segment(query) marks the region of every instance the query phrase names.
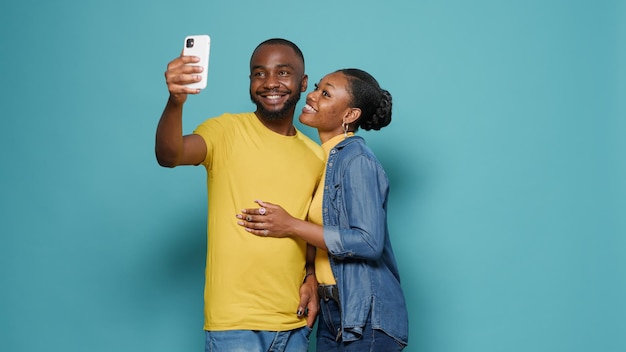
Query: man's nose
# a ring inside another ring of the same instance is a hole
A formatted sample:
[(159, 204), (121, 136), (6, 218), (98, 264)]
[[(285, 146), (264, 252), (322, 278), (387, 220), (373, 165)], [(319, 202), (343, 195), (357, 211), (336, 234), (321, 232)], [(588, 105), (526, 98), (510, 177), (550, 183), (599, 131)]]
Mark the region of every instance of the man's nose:
[(267, 76), (265, 82), (264, 82), (266, 87), (272, 89), (278, 88), (280, 86), (280, 82), (277, 76), (273, 74), (271, 74)]

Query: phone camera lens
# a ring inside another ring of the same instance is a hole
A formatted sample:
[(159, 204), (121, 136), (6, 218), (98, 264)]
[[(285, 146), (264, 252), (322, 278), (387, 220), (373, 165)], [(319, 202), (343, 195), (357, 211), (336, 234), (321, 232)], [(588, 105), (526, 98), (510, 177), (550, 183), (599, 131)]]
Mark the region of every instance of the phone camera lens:
[(192, 48), (194, 45), (194, 39), (192, 38), (188, 38), (186, 42), (186, 47), (188, 48)]

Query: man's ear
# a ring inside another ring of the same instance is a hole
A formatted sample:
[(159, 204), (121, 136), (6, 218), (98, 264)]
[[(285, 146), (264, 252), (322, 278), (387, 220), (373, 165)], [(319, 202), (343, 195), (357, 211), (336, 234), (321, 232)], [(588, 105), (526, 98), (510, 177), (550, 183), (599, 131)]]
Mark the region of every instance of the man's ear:
[(350, 124), (351, 124), (359, 119), (361, 115), (361, 109), (357, 108), (350, 108), (347, 112), (343, 119), (345, 123)]
[(302, 92), (306, 92), (308, 85), (308, 75), (305, 74), (303, 77), (301, 84), (300, 91)]

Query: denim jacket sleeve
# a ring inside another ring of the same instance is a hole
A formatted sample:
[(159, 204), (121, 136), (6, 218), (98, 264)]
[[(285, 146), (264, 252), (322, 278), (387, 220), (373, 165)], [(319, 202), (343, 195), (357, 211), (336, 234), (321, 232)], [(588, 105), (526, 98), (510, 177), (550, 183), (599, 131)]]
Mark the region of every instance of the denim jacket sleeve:
[(325, 240), (329, 252), (337, 258), (346, 258), (376, 260), (381, 256), (385, 243), (385, 236), (386, 202), (388, 190), (388, 179), (377, 159), (365, 151), (354, 155), (343, 155), (337, 161), (333, 179), (331, 183), (331, 193), (335, 199), (329, 205), (338, 217), (338, 223), (325, 227)]

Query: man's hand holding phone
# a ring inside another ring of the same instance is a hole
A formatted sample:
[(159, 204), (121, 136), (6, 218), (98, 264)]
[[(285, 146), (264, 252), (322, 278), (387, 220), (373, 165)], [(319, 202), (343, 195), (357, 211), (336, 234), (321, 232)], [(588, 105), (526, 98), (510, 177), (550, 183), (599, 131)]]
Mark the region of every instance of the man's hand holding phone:
[(173, 60), (167, 65), (167, 69), (165, 73), (166, 81), (170, 95), (170, 100), (174, 103), (181, 104), (185, 102), (188, 94), (197, 94), (206, 87), (210, 46), (210, 37), (207, 35), (197, 35), (185, 37), (184, 46), (180, 57)]

